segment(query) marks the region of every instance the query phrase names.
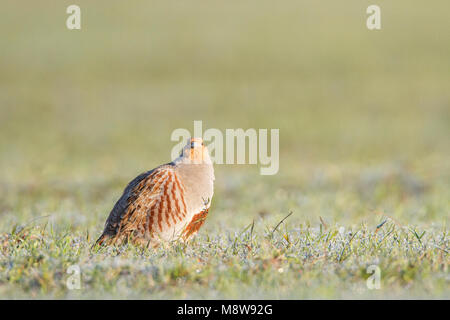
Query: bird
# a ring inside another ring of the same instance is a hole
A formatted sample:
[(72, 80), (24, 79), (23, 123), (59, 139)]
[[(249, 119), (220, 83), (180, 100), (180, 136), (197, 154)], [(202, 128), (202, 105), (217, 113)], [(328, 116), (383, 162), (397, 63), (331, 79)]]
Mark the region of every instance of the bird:
[(115, 204), (106, 221), (103, 232), (95, 244), (100, 245), (119, 245), (129, 243), (151, 247), (158, 247), (162, 242), (181, 241), (187, 242), (195, 236), (207, 217), (214, 191), (214, 168), (206, 146), (201, 138), (189, 138), (178, 158), (139, 175), (128, 184), (124, 190), (122, 195)]

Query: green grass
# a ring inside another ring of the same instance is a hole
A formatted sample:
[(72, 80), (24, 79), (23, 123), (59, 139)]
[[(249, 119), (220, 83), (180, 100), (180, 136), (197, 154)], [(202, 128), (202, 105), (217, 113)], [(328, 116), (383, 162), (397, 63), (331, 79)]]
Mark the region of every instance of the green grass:
[[(26, 7), (8, 0), (1, 4), (0, 39), (0, 298), (8, 298), (392, 298), (450, 298), (449, 257), (450, 165), (450, 42), (449, 2), (443, 0), (430, 4), (379, 0), (382, 11), (382, 31), (368, 31), (365, 26), (365, 9), (373, 2), (352, 0), (340, 5), (334, 1), (283, 1), (283, 5), (268, 1), (187, 2), (163, 1), (130, 4), (119, 1), (77, 1), (82, 10), (82, 31), (70, 31), (65, 28), (65, 9), (71, 1), (29, 3)], [(193, 129), (193, 120), (203, 120), (204, 128), (280, 128), (280, 172), (274, 176), (261, 176), (257, 166), (215, 165), (216, 185), (209, 217), (194, 241), (186, 246), (178, 244), (151, 250), (129, 247), (90, 250), (102, 230), (105, 219), (127, 182), (142, 172), (169, 160), (172, 146), (170, 135), (175, 128)], [(75, 264), (81, 267), (81, 290), (67, 290), (67, 267)], [(381, 267), (381, 289), (369, 290), (366, 285), (369, 265)], [(275, 229), (281, 220), (294, 212)]]
[[(13, 293), (13, 297), (26, 297), (105, 298), (253, 298), (396, 298), (407, 291), (410, 297), (448, 297), (448, 275), (447, 271), (448, 235), (444, 230), (419, 230), (420, 235), (406, 227), (399, 227), (389, 221), (377, 232), (363, 224), (352, 229), (317, 227), (282, 225), (277, 229), (265, 227), (258, 221), (242, 230), (229, 230), (214, 234), (203, 234), (188, 245), (170, 245), (153, 250), (129, 247), (90, 250), (91, 236), (70, 229), (60, 233), (40, 227), (17, 230), (7, 237), (2, 238), (2, 253), (9, 257), (2, 264), (2, 293)], [(75, 264), (81, 267), (81, 289), (69, 291), (66, 287), (67, 275), (64, 270)], [(378, 265), (381, 271), (381, 289), (369, 290), (365, 283), (369, 275), (366, 268), (371, 265)]]

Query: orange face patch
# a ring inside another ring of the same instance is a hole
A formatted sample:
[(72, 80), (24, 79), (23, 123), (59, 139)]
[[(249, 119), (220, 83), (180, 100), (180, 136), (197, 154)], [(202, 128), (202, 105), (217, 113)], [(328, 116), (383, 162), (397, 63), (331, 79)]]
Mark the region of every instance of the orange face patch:
[(200, 138), (193, 138), (188, 141), (188, 143), (185, 148), (189, 148), (187, 156), (194, 163), (202, 163), (205, 158), (205, 152), (207, 152), (206, 148), (203, 143), (203, 140)]

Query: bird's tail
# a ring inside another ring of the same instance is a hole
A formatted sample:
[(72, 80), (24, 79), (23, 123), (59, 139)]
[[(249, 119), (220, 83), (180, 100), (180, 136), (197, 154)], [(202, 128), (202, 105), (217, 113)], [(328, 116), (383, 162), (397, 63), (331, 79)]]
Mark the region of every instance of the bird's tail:
[(92, 247), (98, 246), (102, 246), (107, 244), (109, 241), (107, 240), (110, 240), (111, 236), (105, 233), (103, 233), (98, 239)]

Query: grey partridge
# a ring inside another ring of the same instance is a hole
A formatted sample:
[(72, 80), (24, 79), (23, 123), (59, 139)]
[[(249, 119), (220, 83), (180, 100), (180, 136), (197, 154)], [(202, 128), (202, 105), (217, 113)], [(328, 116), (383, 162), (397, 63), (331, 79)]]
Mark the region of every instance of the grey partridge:
[(122, 195), (113, 208), (105, 224), (104, 231), (96, 243), (100, 245), (121, 244), (130, 241), (136, 244), (154, 247), (158, 246), (162, 241), (182, 240), (187, 241), (195, 235), (203, 224), (208, 212), (213, 194), (214, 170), (207, 148), (201, 138), (193, 138), (188, 140), (179, 157), (173, 161), (141, 174), (129, 183)]

